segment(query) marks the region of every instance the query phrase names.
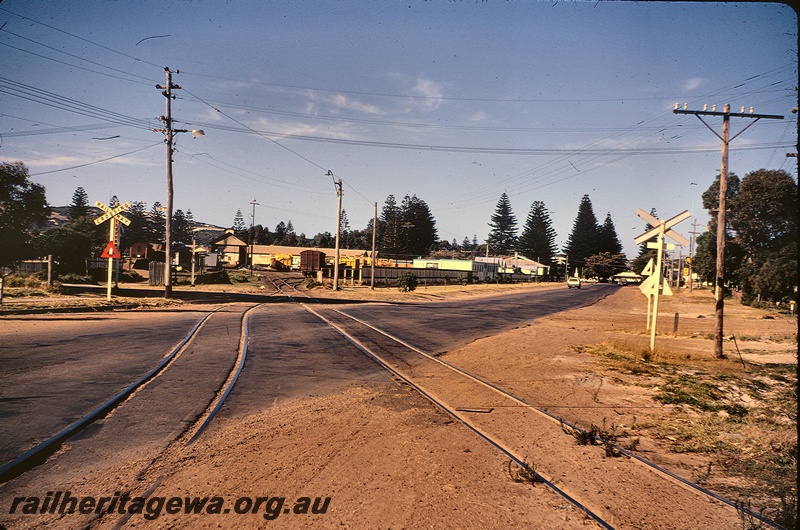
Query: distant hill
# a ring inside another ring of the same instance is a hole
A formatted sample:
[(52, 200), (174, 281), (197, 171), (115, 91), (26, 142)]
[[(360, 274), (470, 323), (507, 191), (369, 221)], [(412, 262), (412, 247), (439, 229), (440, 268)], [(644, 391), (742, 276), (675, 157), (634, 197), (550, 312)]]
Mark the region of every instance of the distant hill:
[[(193, 226), (197, 229), (196, 236), (198, 244), (205, 243), (224, 233), (225, 228), (203, 222), (195, 221)], [(50, 206), (51, 212), (48, 221), (48, 228), (60, 227), (70, 221), (69, 213), (70, 206)], [(88, 210), (93, 217), (99, 217), (104, 213), (101, 209), (94, 206), (87, 206)]]
[[(48, 221), (48, 227), (60, 227), (70, 221), (69, 210), (70, 212), (70, 206), (50, 206), (51, 212)], [(86, 206), (91, 215), (100, 216), (103, 212), (99, 208), (92, 206)]]

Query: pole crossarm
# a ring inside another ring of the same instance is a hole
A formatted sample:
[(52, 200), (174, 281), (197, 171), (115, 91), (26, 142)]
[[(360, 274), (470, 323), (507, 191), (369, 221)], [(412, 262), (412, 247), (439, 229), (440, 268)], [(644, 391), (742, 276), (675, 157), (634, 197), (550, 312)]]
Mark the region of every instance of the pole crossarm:
[(784, 119), (783, 115), (756, 114), (752, 113), (738, 113), (730, 112), (708, 111), (694, 110), (674, 109), (673, 114), (683, 114), (699, 116), (705, 116), (736, 117), (760, 119)]
[[(762, 118), (767, 119), (784, 119), (783, 115), (774, 115), (747, 113), (738, 113), (711, 111), (692, 111), (688, 110), (674, 109), (673, 114), (687, 114), (694, 115), (716, 136), (726, 144), (728, 144), (744, 132)], [(701, 116), (720, 116), (726, 119), (733, 117), (750, 118), (754, 120), (732, 137), (728, 139), (724, 138), (713, 129)]]

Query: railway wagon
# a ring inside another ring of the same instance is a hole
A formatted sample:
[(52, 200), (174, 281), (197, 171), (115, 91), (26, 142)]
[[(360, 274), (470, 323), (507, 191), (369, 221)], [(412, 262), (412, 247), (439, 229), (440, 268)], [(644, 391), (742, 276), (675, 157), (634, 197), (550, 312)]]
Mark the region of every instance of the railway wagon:
[[(394, 285), (401, 276), (410, 273), (414, 274), (421, 283), (432, 284), (438, 284), (459, 283), (463, 282), (472, 283), (474, 275), (472, 271), (445, 270), (443, 269), (425, 269), (394, 267), (375, 267), (375, 280), (386, 285)], [(362, 270), (363, 282), (370, 282), (372, 270), (368, 266)]]
[(325, 260), (326, 256), (324, 252), (313, 250), (308, 250), (300, 252), (300, 271), (306, 276), (313, 276), (329, 267), (326, 266)]

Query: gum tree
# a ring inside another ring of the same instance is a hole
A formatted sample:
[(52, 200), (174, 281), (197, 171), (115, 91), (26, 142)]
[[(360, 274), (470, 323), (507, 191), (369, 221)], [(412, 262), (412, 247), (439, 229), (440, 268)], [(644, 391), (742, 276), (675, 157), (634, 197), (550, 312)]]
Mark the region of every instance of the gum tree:
[(7, 163), (3, 161), (0, 165), (0, 266), (7, 266), (18, 260), (30, 257), (34, 250), (30, 243), (33, 235), (46, 224), (50, 209), (47, 204), (44, 187), (30, 181), (27, 167), (21, 162)]

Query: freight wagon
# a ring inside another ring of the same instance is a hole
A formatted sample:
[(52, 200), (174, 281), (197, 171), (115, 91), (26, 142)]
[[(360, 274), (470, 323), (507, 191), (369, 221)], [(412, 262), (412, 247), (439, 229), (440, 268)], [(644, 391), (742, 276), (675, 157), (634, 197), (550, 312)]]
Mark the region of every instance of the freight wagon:
[(309, 277), (318, 275), (317, 273), (331, 267), (327, 266), (325, 261), (326, 257), (324, 252), (313, 250), (300, 251), (300, 272)]

